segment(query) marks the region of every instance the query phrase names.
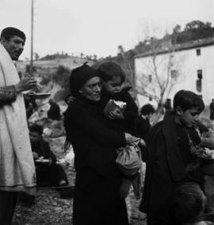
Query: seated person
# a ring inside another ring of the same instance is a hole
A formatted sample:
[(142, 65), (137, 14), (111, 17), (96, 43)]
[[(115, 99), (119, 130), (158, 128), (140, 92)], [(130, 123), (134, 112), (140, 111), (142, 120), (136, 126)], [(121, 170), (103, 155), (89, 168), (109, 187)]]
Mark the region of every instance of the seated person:
[(37, 105), (34, 97), (30, 95), (26, 94), (24, 96), (24, 101), (26, 109), (27, 120), (28, 119), (29, 119), (33, 113), (37, 110), (38, 106)]
[[(37, 186), (63, 186), (68, 184), (68, 182), (65, 171), (63, 169), (60, 165), (56, 164), (56, 157), (52, 151), (50, 149), (49, 143), (44, 140), (42, 136), (43, 131), (43, 127), (39, 125), (35, 124), (33, 124), (30, 128), (30, 137), (33, 154), (33, 155), (35, 162), (37, 178)], [(45, 158), (45, 163), (44, 161)]]
[(49, 101), (50, 107), (47, 113), (48, 118), (54, 120), (60, 120), (61, 118), (60, 108), (58, 104), (56, 102), (55, 103), (53, 99), (50, 99)]

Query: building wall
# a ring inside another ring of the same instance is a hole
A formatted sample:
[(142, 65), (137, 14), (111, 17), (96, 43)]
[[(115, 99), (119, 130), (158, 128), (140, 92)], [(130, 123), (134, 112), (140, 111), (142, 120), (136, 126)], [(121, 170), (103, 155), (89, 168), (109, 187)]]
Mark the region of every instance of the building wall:
[[(173, 67), (169, 70), (177, 70), (179, 75), (168, 97), (166, 95), (165, 98), (169, 98), (173, 99), (174, 94), (181, 89), (185, 89), (190, 90), (198, 94), (202, 95), (204, 101), (206, 105), (210, 104), (212, 98), (214, 98), (214, 61), (213, 63), (214, 55), (214, 45), (180, 51), (173, 53), (172, 63)], [(143, 84), (140, 84), (139, 80), (142, 80), (142, 75), (148, 75), (152, 73), (152, 68), (154, 64), (152, 61), (153, 56), (147, 56), (145, 57), (141, 57), (135, 58), (135, 69), (136, 85), (140, 87)], [(164, 53), (156, 56), (156, 60), (155, 61), (157, 66), (158, 74), (161, 74), (162, 79), (165, 79), (164, 76), (166, 77), (168, 65), (167, 60), (169, 63), (169, 57), (171, 53)], [(198, 80), (197, 70), (202, 70), (202, 87), (201, 92), (197, 90), (196, 85), (196, 80)], [(143, 104), (150, 103), (156, 105), (156, 101), (149, 101), (149, 98), (138, 95), (139, 106), (142, 106)], [(155, 88), (155, 82), (150, 83), (145, 85), (154, 88), (158, 96), (158, 88)], [(195, 54), (197, 49), (200, 49), (201, 54), (199, 55)]]

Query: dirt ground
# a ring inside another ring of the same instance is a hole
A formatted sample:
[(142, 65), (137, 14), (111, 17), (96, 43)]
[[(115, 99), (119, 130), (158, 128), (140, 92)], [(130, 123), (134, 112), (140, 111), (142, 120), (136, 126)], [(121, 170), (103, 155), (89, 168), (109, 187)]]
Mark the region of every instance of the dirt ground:
[[(38, 188), (35, 199), (35, 205), (27, 206), (20, 202), (18, 202), (14, 218), (13, 225), (72, 225), (72, 207), (73, 201), (72, 197), (65, 199), (66, 198), (61, 198), (59, 190), (49, 187), (51, 188)], [(130, 220), (130, 225), (146, 225), (146, 220), (142, 218), (138, 210), (139, 200), (137, 201), (134, 196), (132, 191), (126, 199), (127, 203), (128, 212)], [(63, 148), (65, 137), (61, 131), (57, 130), (57, 134), (52, 134), (51, 138), (47, 138), (50, 144), (52, 150), (56, 155), (58, 159), (64, 158), (65, 154)], [(63, 164), (63, 166), (68, 176), (70, 186), (74, 186), (75, 176), (75, 172), (72, 166)]]

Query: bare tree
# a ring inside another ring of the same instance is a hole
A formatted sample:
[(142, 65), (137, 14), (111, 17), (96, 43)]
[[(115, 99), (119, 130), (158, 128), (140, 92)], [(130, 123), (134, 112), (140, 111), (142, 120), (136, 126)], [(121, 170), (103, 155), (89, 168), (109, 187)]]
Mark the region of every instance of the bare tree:
[(136, 81), (136, 89), (138, 94), (145, 96), (156, 101), (160, 111), (161, 111), (165, 101), (168, 97), (174, 86), (180, 81), (181, 77), (181, 69), (180, 71), (182, 60), (177, 58), (175, 54), (175, 45), (171, 45), (171, 40), (160, 40), (152, 38), (150, 40), (150, 51), (146, 53), (139, 59), (141, 64), (141, 73), (137, 74)]

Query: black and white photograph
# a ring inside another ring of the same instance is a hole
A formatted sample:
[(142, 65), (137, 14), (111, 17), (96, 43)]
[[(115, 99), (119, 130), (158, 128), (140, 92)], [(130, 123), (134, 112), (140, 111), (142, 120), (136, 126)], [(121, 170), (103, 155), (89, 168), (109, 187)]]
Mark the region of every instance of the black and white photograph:
[(0, 0), (0, 176), (0, 225), (214, 225), (214, 0), (208, 0)]

